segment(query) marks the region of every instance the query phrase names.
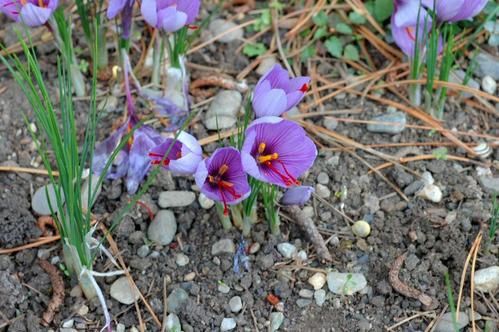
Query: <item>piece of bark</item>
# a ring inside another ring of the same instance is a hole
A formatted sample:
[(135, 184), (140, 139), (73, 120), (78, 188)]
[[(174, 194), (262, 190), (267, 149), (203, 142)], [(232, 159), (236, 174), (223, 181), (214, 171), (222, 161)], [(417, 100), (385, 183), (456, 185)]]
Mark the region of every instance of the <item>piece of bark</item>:
[(331, 255), (328, 250), (326, 245), (313, 220), (309, 217), (297, 206), (286, 206), (282, 208), (289, 213), (292, 219), (304, 230), (308, 237), (310, 241), (313, 245), (320, 260), (330, 262), (333, 260)]
[(49, 274), (53, 290), (52, 298), (50, 300), (46, 310), (43, 314), (41, 322), (43, 326), (48, 326), (52, 321), (55, 315), (55, 314), (63, 303), (64, 299), (64, 282), (62, 277), (59, 271), (56, 267), (45, 260), (39, 260), (38, 263), (43, 269), (48, 274)]

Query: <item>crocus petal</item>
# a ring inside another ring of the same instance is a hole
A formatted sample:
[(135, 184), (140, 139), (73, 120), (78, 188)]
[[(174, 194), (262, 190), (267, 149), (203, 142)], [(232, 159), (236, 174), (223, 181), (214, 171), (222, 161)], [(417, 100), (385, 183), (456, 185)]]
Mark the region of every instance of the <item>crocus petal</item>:
[[(194, 174), (195, 183), (199, 188), (203, 188), (205, 184), (206, 180), (208, 176), (208, 171), (206, 166), (207, 160), (207, 158), (199, 163)], [(207, 194), (209, 193), (204, 193)]]
[(187, 14), (179, 11), (173, 6), (162, 10), (158, 11), (158, 25), (157, 27), (162, 29), (168, 32), (174, 32), (178, 30), (183, 27), (186, 23), (187, 19)]
[(43, 8), (30, 3), (28, 3), (22, 7), (18, 20), (19, 21), (31, 27), (36, 27), (45, 24), (48, 20), (53, 12), (53, 10), (49, 8)]
[(123, 9), (128, 0), (110, 0), (107, 12), (107, 15), (108, 19), (112, 19), (116, 17)]
[(179, 1), (177, 5), (177, 10), (184, 12), (187, 16), (186, 24), (192, 24), (195, 20), (198, 15), (200, 10), (201, 2), (200, 0), (190, 0), (184, 1), (186, 0), (182, 1)]
[(19, 16), (19, 13), (21, 9), (21, 4), (19, 0), (1, 0), (0, 3), (0, 12), (3, 13), (13, 20), (17, 20)]
[(464, 0), (423, 0), (422, 3), (427, 9), (431, 10), (435, 9), (437, 17), (441, 21), (449, 21), (453, 19), (459, 12), (463, 6), (467, 6)]
[(199, 164), (203, 159), (201, 154), (189, 153), (183, 157), (175, 160), (170, 161), (169, 167), (168, 167), (171, 172), (178, 175), (190, 175), (194, 174)]
[(283, 113), (288, 110), (287, 105), (287, 99), (285, 91), (281, 89), (272, 89), (265, 94), (255, 95), (252, 105), (253, 105), (254, 111), (257, 117), (270, 116), (279, 116)]
[(392, 16), (392, 24), (394, 24), (398, 27), (402, 27), (415, 26), (418, 20), (418, 12), (421, 19), (427, 16), (427, 12), (424, 8), (420, 6), (420, 2), (417, 0), (399, 0), (395, 1), (395, 5), (394, 12)]
[(92, 162), (92, 169), (96, 174), (100, 174), (104, 169), (107, 162), (113, 152), (118, 146), (123, 136), (127, 126), (129, 122), (126, 122), (124, 126), (121, 127), (110, 135), (109, 137), (100, 143), (101, 144), (96, 145)]
[(144, 19), (150, 26), (157, 27), (158, 20), (157, 7), (157, 1), (155, 0), (142, 0), (141, 8), (141, 12)]
[(456, 22), (458, 21), (470, 19), (477, 15), (484, 9), (487, 4), (488, 0), (467, 0), (463, 5), (459, 11), (451, 20), (451, 22)]
[(290, 188), (286, 191), (281, 199), (281, 204), (286, 205), (304, 205), (310, 198), (313, 192), (315, 191), (313, 187), (307, 186), (297, 186)]
[(178, 140), (184, 145), (191, 151), (196, 154), (202, 155), (202, 149), (200, 145), (198, 140), (193, 136), (187, 133), (188, 132), (181, 131), (178, 136)]

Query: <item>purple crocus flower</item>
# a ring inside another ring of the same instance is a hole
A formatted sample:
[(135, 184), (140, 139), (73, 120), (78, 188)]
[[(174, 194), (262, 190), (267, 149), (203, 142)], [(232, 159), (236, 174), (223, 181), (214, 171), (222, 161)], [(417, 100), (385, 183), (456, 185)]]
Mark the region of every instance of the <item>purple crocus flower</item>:
[(310, 198), (313, 192), (315, 191), (313, 187), (307, 186), (297, 186), (290, 188), (286, 191), (281, 199), (281, 204), (286, 205), (304, 205)]
[(284, 187), (289, 187), (298, 185), (301, 183), (296, 179), (300, 176), (312, 166), (317, 155), (317, 150), (314, 144), (301, 127), (294, 122), (277, 117), (264, 117), (254, 121), (247, 129), (245, 135), (245, 140), (241, 152), (244, 168), (246, 172), (258, 180), (278, 185)]
[(488, 0), (422, 0), (422, 4), (428, 9), (432, 10), (435, 9), (436, 14), (439, 21), (446, 22), (455, 22), (470, 19), (475, 16), (479, 14), (487, 4)]
[[(392, 34), (394, 40), (399, 47), (408, 57), (412, 58), (415, 52), (416, 38), (416, 34), (418, 37), (417, 44), (421, 51), (421, 56), (424, 56), (426, 46), (426, 42), (432, 26), (432, 22), (431, 17), (425, 9), (421, 6), (419, 0), (395, 0), (394, 5), (394, 12), (391, 18)], [(419, 14), (419, 23), (418, 20), (418, 12)]]
[[(173, 173), (180, 175), (192, 175), (196, 170), (198, 165), (202, 160), (202, 150), (198, 141), (191, 135), (183, 131), (179, 133), (177, 140), (169, 138), (159, 145), (150, 150), (148, 155), (152, 160), (152, 164), (160, 164), (161, 162), (164, 168), (169, 170)], [(167, 158), (163, 158), (167, 152), (168, 152)]]
[(239, 151), (231, 147), (218, 148), (209, 158), (200, 162), (194, 175), (196, 184), (204, 195), (209, 198), (216, 201), (222, 202), (224, 206), (224, 214), (228, 216), (228, 205), (237, 204), (249, 196), (251, 190), (247, 180), (247, 175), (245, 174), (241, 160), (241, 155)]
[(45, 24), (58, 6), (58, 0), (0, 0), (0, 11), (17, 22), (21, 22), (31, 27), (36, 27)]
[(177, 31), (183, 27), (192, 24), (195, 20), (199, 12), (201, 1), (199, 0), (142, 0), (141, 11), (146, 22), (150, 25), (168, 32), (173, 32)]
[(107, 12), (108, 19), (114, 19), (117, 15), (121, 13), (121, 20), (122, 36), (124, 39), (128, 39), (130, 35), (132, 23), (133, 5), (134, 7), (135, 0), (110, 0)]
[[(164, 139), (150, 126), (144, 125), (134, 131), (132, 136), (124, 147), (118, 154), (108, 172), (106, 177), (109, 179), (115, 179), (126, 176), (126, 183), (128, 194), (134, 194), (137, 190), (140, 183), (145, 177), (151, 166), (151, 161), (148, 155), (149, 151), (160, 144)], [(98, 145), (96, 146), (93, 159), (93, 171), (99, 174), (103, 171), (105, 166), (114, 150), (117, 148), (121, 141), (134, 127), (139, 122), (136, 116), (132, 113), (124, 124), (119, 128), (110, 136)]]
[(253, 109), (257, 117), (272, 116), (279, 116), (284, 112), (288, 111), (299, 103), (304, 96), (304, 94), (308, 91), (310, 79), (309, 77), (298, 77), (290, 79), (287, 71), (283, 69), (281, 65), (276, 64), (263, 76), (260, 79), (255, 88), (252, 101)]

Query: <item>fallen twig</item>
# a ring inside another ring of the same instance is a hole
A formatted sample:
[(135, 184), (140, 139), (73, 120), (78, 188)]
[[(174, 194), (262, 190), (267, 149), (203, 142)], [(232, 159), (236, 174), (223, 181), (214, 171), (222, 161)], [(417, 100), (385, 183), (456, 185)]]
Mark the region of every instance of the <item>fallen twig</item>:
[(63, 303), (64, 299), (64, 282), (61, 275), (59, 271), (56, 267), (45, 260), (39, 260), (38, 262), (40, 266), (44, 269), (47, 274), (49, 274), (52, 285), (53, 292), (52, 297), (48, 305), (46, 310), (43, 314), (42, 319), (42, 325), (47, 326), (51, 323), (55, 315), (55, 314)]
[(411, 287), (404, 283), (399, 279), (399, 273), (404, 261), (405, 261), (407, 254), (405, 253), (398, 257), (394, 262), (389, 272), (389, 281), (392, 287), (399, 293), (405, 296), (419, 300), (424, 306), (428, 308), (432, 305), (433, 301), (431, 297), (416, 289)]
[(231, 90), (236, 90), (244, 94), (248, 89), (248, 85), (244, 82), (235, 82), (232, 78), (228, 77), (224, 77), (219, 75), (211, 75), (197, 79), (190, 84), (190, 93), (194, 96), (205, 97), (209, 97), (215, 94), (215, 91), (212, 89), (205, 89), (203, 88), (214, 86), (220, 87), (224, 89)]
[(304, 230), (308, 237), (311, 243), (313, 244), (319, 258), (323, 261), (327, 261), (329, 262), (333, 260), (331, 255), (328, 250), (325, 243), (316, 226), (311, 218), (306, 216), (301, 209), (297, 206), (287, 206), (282, 208), (291, 215), (293, 220)]

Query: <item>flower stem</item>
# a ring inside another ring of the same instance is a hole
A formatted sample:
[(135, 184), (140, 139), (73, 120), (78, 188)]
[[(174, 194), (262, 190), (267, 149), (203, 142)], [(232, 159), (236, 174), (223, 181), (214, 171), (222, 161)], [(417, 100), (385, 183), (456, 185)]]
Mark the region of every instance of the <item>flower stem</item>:
[(153, 51), (153, 67), (152, 72), (151, 83), (156, 86), (160, 86), (161, 69), (161, 65), (163, 61), (163, 52), (164, 46), (162, 38), (161, 38), (157, 34), (156, 39), (155, 47)]
[(224, 229), (224, 230), (228, 231), (228, 230), (232, 229), (232, 225), (231, 218), (227, 215), (224, 214), (224, 206), (218, 203), (216, 205), (216, 210), (220, 220)]

